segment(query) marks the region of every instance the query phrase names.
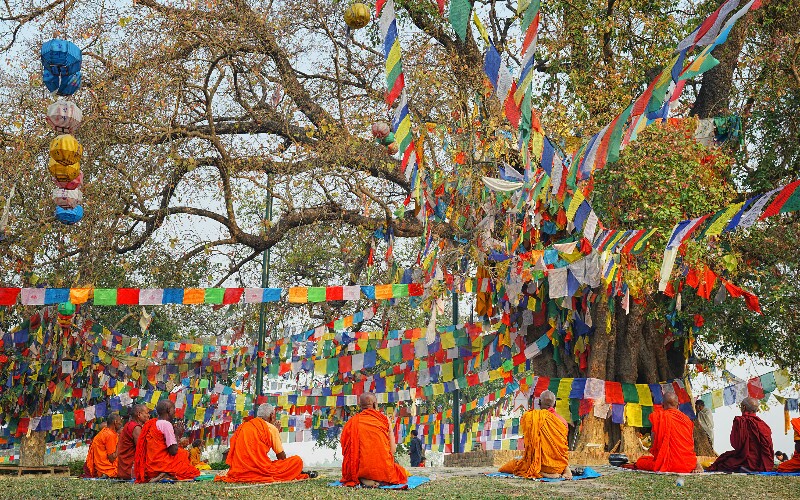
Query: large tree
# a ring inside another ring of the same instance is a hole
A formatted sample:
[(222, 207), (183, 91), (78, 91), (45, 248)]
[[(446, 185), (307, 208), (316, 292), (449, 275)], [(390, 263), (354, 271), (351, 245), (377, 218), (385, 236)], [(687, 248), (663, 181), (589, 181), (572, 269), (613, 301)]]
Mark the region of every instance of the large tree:
[[(17, 192), (2, 252), (4, 282), (19, 285), (35, 273), (54, 284), (178, 286), (257, 283), (261, 252), (271, 248), (280, 259), (277, 285), (324, 285), (323, 279), (354, 283), (392, 279), (397, 269), (381, 258), (386, 246), (379, 242), (375, 267), (368, 263), (376, 229), (392, 233), (398, 244), (412, 249), (394, 259), (403, 268), (415, 263), (417, 239), (443, 241), (439, 261), (452, 272), (466, 274), (475, 267), (483, 189), (479, 176), (495, 174), (499, 161), (520, 165), (513, 134), (495, 101), (487, 96), (482, 66), (484, 42), (469, 26), (463, 42), (431, 1), (397, 1), (403, 61), (415, 131), (430, 190), (448, 192), (447, 207), (426, 220), (426, 206), (402, 203), (417, 194), (396, 159), (370, 138), (369, 127), (375, 120), (387, 120), (384, 60), (376, 23), (353, 33), (345, 27), (341, 2), (247, 1), (187, 3), (146, 0), (114, 5), (84, 0), (7, 4), (2, 15), (10, 70), (2, 74), (0, 189), (5, 193), (16, 183)], [(734, 162), (713, 164), (699, 184), (631, 197), (602, 198), (627, 182), (650, 190), (641, 169), (653, 167), (666, 176), (691, 171), (705, 152), (662, 131), (642, 138), (595, 187), (605, 224), (659, 224), (665, 232), (679, 219), (715, 210), (744, 193), (787, 180), (798, 172), (797, 126), (797, 5), (775, 0), (742, 20), (715, 54), (722, 64), (689, 84), (678, 111), (704, 118), (734, 111), (744, 115), (748, 141)], [(544, 2), (535, 69), (538, 89), (533, 101), (547, 136), (572, 148), (619, 114), (666, 64), (676, 43), (717, 6), (717, 2), (575, 1)], [(606, 378), (631, 382), (653, 382), (686, 374), (684, 350), (663, 351), (664, 305), (649, 282), (641, 287), (644, 299), (625, 316), (618, 301), (598, 300), (594, 312), (597, 328), (588, 369), (582, 372), (567, 351), (538, 361), (541, 374)], [(76, 137), (84, 144), (86, 219), (74, 227), (62, 227), (53, 219), (46, 171), (47, 145), (53, 136), (44, 124), (43, 111), (52, 100), (39, 78), (38, 47), (55, 32), (79, 44), (84, 54), (84, 86), (75, 97), (86, 118)], [(518, 64), (520, 37), (515, 2), (477, 1), (474, 6), (495, 45), (511, 65)], [(740, 319), (741, 331), (723, 338), (711, 327), (708, 338), (740, 353), (757, 341), (764, 356), (789, 365), (778, 353), (787, 344), (753, 339), (751, 319)], [(784, 260), (759, 260), (784, 287), (798, 267), (795, 255)], [(748, 251), (763, 252), (770, 240), (754, 245), (734, 239), (740, 262), (749, 262)], [(793, 318), (767, 310), (776, 331), (789, 333)], [(328, 320), (343, 304), (305, 306)], [(652, 278), (658, 250), (642, 265), (643, 282)], [(725, 317), (743, 318), (743, 305), (729, 300)], [(747, 283), (763, 294), (785, 300), (756, 278)], [(632, 219), (642, 201), (654, 199), (663, 203)], [(263, 216), (267, 197), (274, 199), (273, 218)], [(293, 310), (281, 305), (272, 312), (282, 319)], [(596, 422), (583, 444), (603, 431)], [(611, 330), (606, 332), (606, 315), (612, 315)], [(689, 197), (670, 198), (696, 188)], [(709, 188), (714, 196), (698, 197)]]

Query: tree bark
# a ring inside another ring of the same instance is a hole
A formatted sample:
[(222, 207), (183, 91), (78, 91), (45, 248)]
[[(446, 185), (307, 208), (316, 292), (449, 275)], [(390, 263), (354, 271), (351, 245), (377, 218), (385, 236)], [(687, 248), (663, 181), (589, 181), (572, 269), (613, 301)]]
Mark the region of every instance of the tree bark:
[(24, 467), (43, 466), (45, 454), (45, 432), (39, 431), (37, 432), (32, 432), (28, 435), (22, 436), (20, 444), (20, 457), (19, 464)]

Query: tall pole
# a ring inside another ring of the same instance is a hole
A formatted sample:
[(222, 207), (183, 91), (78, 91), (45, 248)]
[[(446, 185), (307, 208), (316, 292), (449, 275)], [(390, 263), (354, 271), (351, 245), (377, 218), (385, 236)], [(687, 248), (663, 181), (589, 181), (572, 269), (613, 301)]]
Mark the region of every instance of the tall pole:
[[(460, 389), (455, 389), (453, 393), (453, 453), (461, 453), (461, 447), (460, 443), (461, 439), (460, 426)], [(452, 296), (453, 321), (453, 325), (458, 325), (459, 318), (458, 301), (458, 294), (454, 288)]]
[[(257, 352), (260, 353), (264, 350), (266, 327), (266, 319), (265, 315), (266, 309), (266, 303), (261, 302), (259, 312), (259, 323), (257, 347)], [(262, 255), (262, 272), (261, 287), (266, 289), (269, 285), (271, 248), (267, 248)], [(257, 357), (256, 378), (256, 397), (263, 395), (264, 360), (261, 356)], [(265, 212), (265, 220), (271, 222), (273, 201), (271, 191), (270, 192), (267, 201)], [(269, 177), (266, 189), (270, 189)]]

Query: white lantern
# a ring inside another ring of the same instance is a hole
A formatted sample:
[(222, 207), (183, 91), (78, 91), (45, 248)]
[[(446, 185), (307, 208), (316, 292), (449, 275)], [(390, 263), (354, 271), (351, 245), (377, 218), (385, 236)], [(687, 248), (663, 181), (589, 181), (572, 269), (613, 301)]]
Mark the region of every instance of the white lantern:
[(77, 130), (81, 123), (82, 119), (82, 112), (78, 106), (73, 102), (60, 99), (48, 106), (46, 119), (49, 125), (57, 132), (61, 133), (72, 134)]
[(62, 208), (69, 209), (74, 209), (82, 200), (82, 192), (78, 189), (68, 190), (59, 188), (55, 188), (52, 192), (52, 197), (56, 205)]

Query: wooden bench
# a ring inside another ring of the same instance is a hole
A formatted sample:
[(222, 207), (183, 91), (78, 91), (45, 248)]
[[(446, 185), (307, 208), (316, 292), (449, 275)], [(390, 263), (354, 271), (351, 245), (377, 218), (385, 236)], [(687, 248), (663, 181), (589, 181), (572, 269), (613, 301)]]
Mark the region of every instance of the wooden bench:
[(19, 476), (33, 474), (47, 474), (63, 476), (69, 476), (70, 472), (69, 467), (60, 466), (25, 467), (13, 465), (0, 466), (0, 474), (5, 475), (14, 475)]

